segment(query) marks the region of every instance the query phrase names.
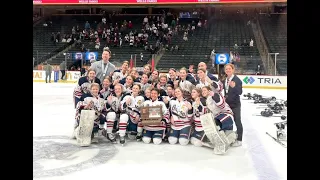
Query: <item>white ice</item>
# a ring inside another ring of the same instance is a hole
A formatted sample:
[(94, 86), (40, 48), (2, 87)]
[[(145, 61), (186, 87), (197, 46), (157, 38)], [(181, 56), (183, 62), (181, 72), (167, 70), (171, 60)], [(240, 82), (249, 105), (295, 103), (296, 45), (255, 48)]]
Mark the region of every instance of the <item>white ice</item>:
[[(244, 131), (242, 147), (230, 148), (226, 155), (214, 155), (212, 149), (201, 147), (195, 147), (190, 144), (187, 146), (163, 144), (159, 145), (147, 144), (140, 142), (129, 142), (123, 147), (118, 144), (115, 145), (119, 152), (110, 160), (104, 164), (89, 168), (62, 176), (42, 178), (35, 178), (39, 180), (71, 180), (75, 179), (79, 180), (102, 179), (150, 179), (154, 180), (173, 179), (189, 180), (209, 178), (211, 179), (228, 180), (283, 180), (287, 179), (287, 149), (283, 147), (266, 135), (267, 131), (275, 136), (276, 128), (273, 123), (282, 120), (274, 117), (270, 118), (255, 116), (252, 114), (258, 114), (264, 109), (257, 109), (258, 105), (254, 105), (252, 101), (242, 100), (242, 120)], [(56, 84), (34, 83), (33, 88), (33, 137), (42, 136), (62, 135), (69, 136), (72, 134), (74, 121), (74, 112), (72, 95), (75, 84)], [(244, 93), (250, 92), (262, 94), (266, 96), (274, 96), (280, 99), (286, 99), (287, 94), (287, 90), (276, 90), (244, 89)], [(59, 160), (50, 160), (41, 164), (47, 169), (68, 166), (68, 163), (78, 163), (76, 162), (64, 162), (59, 165)], [(84, 150), (81, 153), (82, 161), (89, 159), (97, 153), (90, 151), (90, 154)]]

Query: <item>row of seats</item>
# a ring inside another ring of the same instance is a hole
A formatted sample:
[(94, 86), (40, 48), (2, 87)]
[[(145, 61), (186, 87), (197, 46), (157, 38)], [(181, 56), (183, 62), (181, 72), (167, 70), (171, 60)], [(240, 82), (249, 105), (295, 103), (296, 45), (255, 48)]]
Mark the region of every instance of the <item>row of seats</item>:
[[(169, 52), (166, 52), (162, 57), (158, 65), (159, 68), (164, 69), (168, 69), (171, 67), (179, 68), (181, 63), (185, 63), (185, 66), (189, 64), (196, 64), (202, 61), (210, 62), (210, 53), (214, 48), (216, 53), (229, 53), (233, 48), (236, 43), (239, 46), (245, 39), (247, 43), (251, 39), (255, 40), (251, 26), (246, 25), (247, 21), (248, 20), (239, 18), (231, 17), (223, 17), (223, 19), (218, 18), (214, 18), (209, 21), (209, 25), (208, 29), (202, 28), (197, 28), (193, 36), (188, 36), (188, 41), (184, 41), (181, 35), (173, 38), (172, 44), (177, 44), (181, 47), (181, 51), (177, 52), (178, 55), (174, 56)], [(240, 57), (239, 67), (245, 72), (250, 72), (255, 70), (258, 64), (262, 65), (261, 57), (258, 50), (255, 45), (252, 47), (240, 47), (238, 50)], [(185, 56), (177, 56), (179, 55), (183, 55)]]
[[(285, 14), (273, 14), (269, 16), (261, 15), (260, 14), (259, 19), (260, 25), (264, 36), (270, 52), (273, 53), (279, 53), (279, 55), (277, 55), (277, 59), (276, 66), (277, 70), (280, 75), (287, 75), (287, 15)], [(276, 55), (271, 55), (274, 60), (275, 56)]]

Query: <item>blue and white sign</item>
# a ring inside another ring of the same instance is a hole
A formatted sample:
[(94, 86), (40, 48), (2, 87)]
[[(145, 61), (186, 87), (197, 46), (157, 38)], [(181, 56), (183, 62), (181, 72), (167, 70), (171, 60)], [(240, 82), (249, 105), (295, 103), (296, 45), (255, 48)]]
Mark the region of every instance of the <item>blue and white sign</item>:
[(82, 60), (84, 56), (84, 53), (78, 52), (74, 53), (73, 54), (73, 60)]
[(90, 61), (91, 60), (97, 60), (98, 58), (98, 52), (86, 52), (86, 56), (85, 59)]
[(230, 63), (229, 62), (229, 54), (216, 54), (215, 59), (215, 64), (221, 64), (222, 65)]

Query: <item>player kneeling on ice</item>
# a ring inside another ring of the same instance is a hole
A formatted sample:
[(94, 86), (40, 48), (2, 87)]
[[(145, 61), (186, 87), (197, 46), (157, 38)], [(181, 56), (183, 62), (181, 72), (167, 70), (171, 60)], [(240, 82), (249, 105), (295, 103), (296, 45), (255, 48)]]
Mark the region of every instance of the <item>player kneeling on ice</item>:
[(118, 83), (117, 82), (114, 86), (114, 92), (110, 94), (107, 98), (107, 100), (106, 107), (108, 112), (107, 115), (107, 135), (106, 133), (107, 139), (109, 139), (112, 143), (116, 143), (116, 136), (113, 132), (113, 131), (117, 131), (117, 128), (119, 124), (118, 120), (119, 121), (121, 113), (120, 103), (125, 95), (124, 92), (124, 88), (122, 84)]
[(160, 93), (159, 89), (153, 88), (151, 90), (151, 95), (150, 100), (146, 100), (142, 105), (143, 107), (152, 106), (161, 106), (162, 108), (162, 117), (161, 124), (157, 125), (144, 125), (143, 128), (142, 141), (147, 144), (151, 142), (151, 140), (152, 140), (154, 144), (161, 144), (162, 140), (164, 137), (166, 126), (167, 123), (169, 123), (169, 111), (168, 111), (164, 102), (158, 100), (158, 97)]
[(199, 88), (195, 88), (197, 89), (193, 89), (191, 95), (193, 102), (192, 101), (193, 111), (193, 118), (195, 126), (195, 128), (191, 136), (191, 144), (192, 144), (199, 147), (204, 146), (210, 147), (213, 148), (213, 145), (210, 144), (208, 139), (206, 136), (201, 123), (200, 117), (207, 112), (206, 102), (206, 98), (203, 98), (201, 95), (201, 89)]
[(202, 96), (206, 99), (206, 103), (209, 113), (203, 114), (200, 118), (203, 129), (210, 142), (214, 145), (214, 154), (225, 154), (228, 149), (230, 145), (235, 142), (236, 138), (236, 134), (233, 130), (233, 112), (220, 93), (212, 91), (210, 87), (206, 86), (202, 88)]
[(90, 92), (82, 95), (78, 103), (77, 102), (76, 112), (76, 116), (77, 126), (74, 133), (75, 136), (79, 145), (82, 146), (89, 146), (93, 141), (94, 143), (93, 139), (96, 133), (98, 133), (99, 129), (99, 124), (101, 128), (101, 125), (105, 123), (105, 119), (107, 119), (102, 114), (106, 109), (105, 103), (104, 99), (100, 98), (98, 92), (99, 94), (99, 91), (100, 85), (96, 83), (92, 83), (90, 88)]
[(169, 105), (169, 110), (171, 117), (170, 116), (171, 122), (171, 128), (168, 140), (170, 144), (176, 144), (178, 141), (180, 145), (186, 145), (189, 143), (191, 131), (191, 122), (193, 114), (193, 111), (191, 103), (184, 99), (183, 96), (183, 92), (181, 88), (177, 87), (175, 90), (175, 95), (176, 97), (170, 100)]
[[(120, 139), (120, 143), (123, 144), (125, 143), (125, 137), (126, 131), (128, 132), (128, 136), (130, 139), (137, 138), (138, 142), (142, 137), (142, 133), (143, 129), (141, 123), (139, 125), (140, 118), (140, 114), (139, 109), (142, 104), (144, 100), (144, 97), (139, 94), (141, 90), (141, 86), (138, 84), (134, 84), (132, 88), (132, 92), (130, 93), (125, 95), (121, 102), (121, 104), (120, 108), (122, 112), (121, 116), (120, 114), (119, 131)], [(137, 136), (136, 136), (132, 134), (137, 134)]]

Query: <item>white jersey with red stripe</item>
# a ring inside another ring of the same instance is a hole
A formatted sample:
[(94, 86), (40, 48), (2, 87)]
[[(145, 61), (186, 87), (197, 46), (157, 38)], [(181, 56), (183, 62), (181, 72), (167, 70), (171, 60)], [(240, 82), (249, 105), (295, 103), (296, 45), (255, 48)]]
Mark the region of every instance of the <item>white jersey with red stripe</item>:
[(196, 88), (199, 88), (200, 89), (205, 86), (208, 86), (215, 92), (221, 93), (223, 89), (223, 83), (219, 80), (218, 82), (216, 81), (211, 80), (210, 78), (206, 77), (205, 81), (204, 82), (200, 80), (195, 83), (197, 83)]
[(171, 124), (171, 128), (175, 130), (180, 130), (186, 127), (191, 126), (193, 114), (193, 111), (188, 109), (187, 105), (190, 105), (191, 107), (191, 103), (184, 99), (181, 101), (180, 101), (176, 98), (174, 98), (170, 100), (169, 105), (169, 110), (171, 117), (171, 121), (175, 122), (173, 123), (175, 124)]
[(73, 93), (74, 97), (81, 98), (82, 95), (91, 92), (89, 91), (92, 83), (96, 83), (100, 84), (100, 80), (97, 78), (96, 78), (93, 80), (88, 80), (90, 79), (86, 76), (84, 76), (79, 79), (77, 84), (75, 88)]
[(198, 131), (203, 131), (203, 129), (200, 118), (202, 115), (207, 113), (206, 99), (202, 97), (200, 99), (199, 105), (198, 103), (194, 101), (192, 104), (193, 108), (193, 117), (195, 126), (195, 130)]
[(207, 107), (213, 115), (215, 117), (216, 117), (221, 114), (225, 114), (227, 116), (221, 120), (219, 121), (224, 121), (222, 120), (228, 117), (231, 117), (233, 121), (234, 120), (233, 113), (230, 107), (225, 101), (224, 97), (220, 94), (222, 93), (214, 93), (214, 95), (212, 96), (208, 96), (206, 101)]
[(121, 103), (122, 96), (118, 97), (117, 97), (113, 95), (109, 95), (111, 96), (107, 97), (106, 108), (107, 106), (107, 111), (110, 112), (114, 112), (118, 114), (121, 112), (120, 105), (120, 101)]
[[(150, 100), (146, 100), (142, 105), (143, 107), (152, 106), (161, 106), (162, 108), (163, 119), (167, 122), (165, 123), (169, 123), (169, 112), (167, 108), (166, 107), (165, 103), (162, 101), (155, 100), (155, 101)], [(164, 130), (166, 127), (166, 125), (150, 125), (142, 127), (146, 130), (151, 131), (155, 131)]]
[(82, 109), (84, 109), (84, 107), (92, 102), (93, 104), (91, 110), (95, 110), (96, 114), (96, 118), (98, 118), (98, 117), (102, 112), (106, 110), (105, 101), (103, 98), (98, 97), (94, 97), (89, 93), (85, 93), (87, 94), (83, 94), (80, 98), (80, 100), (77, 104), (76, 109), (76, 117), (74, 117), (78, 120), (80, 120), (80, 114)]
[[(132, 123), (137, 124), (140, 120), (140, 111), (139, 109), (142, 104), (144, 101), (144, 97), (142, 96), (138, 96), (134, 97), (133, 95), (127, 94), (122, 100), (120, 104), (120, 108), (122, 112), (128, 114), (130, 119)], [(128, 104), (126, 103), (129, 98), (130, 100), (130, 104)]]

